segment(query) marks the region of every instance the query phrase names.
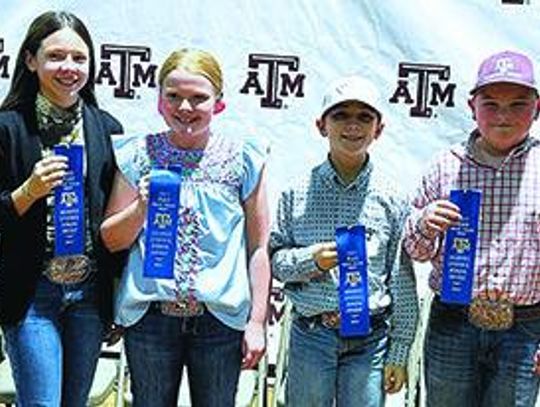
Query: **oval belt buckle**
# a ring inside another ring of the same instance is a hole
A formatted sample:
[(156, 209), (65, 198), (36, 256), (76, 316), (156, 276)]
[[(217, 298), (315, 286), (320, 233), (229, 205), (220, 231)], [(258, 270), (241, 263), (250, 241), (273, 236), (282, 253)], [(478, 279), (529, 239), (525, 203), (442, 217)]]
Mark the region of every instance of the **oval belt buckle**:
[(469, 307), (468, 317), (470, 323), (479, 328), (487, 330), (506, 330), (512, 327), (514, 322), (514, 306), (509, 300), (491, 300), (487, 298), (474, 298)]
[(90, 273), (90, 259), (85, 255), (79, 255), (75, 256), (71, 256), (57, 257), (50, 260), (46, 268), (45, 273), (49, 280), (54, 283), (61, 284), (72, 284), (84, 281)]

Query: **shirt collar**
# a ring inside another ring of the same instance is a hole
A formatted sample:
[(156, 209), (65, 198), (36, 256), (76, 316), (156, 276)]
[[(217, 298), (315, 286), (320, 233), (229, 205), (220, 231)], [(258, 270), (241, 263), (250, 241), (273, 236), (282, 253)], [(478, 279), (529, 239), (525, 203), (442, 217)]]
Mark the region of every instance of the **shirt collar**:
[[(470, 159), (474, 160), (474, 144), (476, 140), (480, 135), (479, 130), (475, 128), (470, 134), (468, 139), (464, 142), (460, 143), (451, 150), (458, 155), (465, 156)], [(505, 161), (509, 158), (517, 157), (522, 155), (528, 151), (533, 147), (538, 145), (540, 142), (537, 138), (528, 135), (526, 139), (512, 150), (508, 155)]]
[(326, 184), (327, 186), (332, 187), (340, 186), (341, 188), (346, 190), (355, 188), (357, 189), (362, 187), (366, 182), (372, 170), (373, 165), (369, 155), (367, 157), (358, 175), (351, 183), (347, 184), (341, 178), (330, 160), (329, 155), (319, 168), (318, 172), (320, 176)]

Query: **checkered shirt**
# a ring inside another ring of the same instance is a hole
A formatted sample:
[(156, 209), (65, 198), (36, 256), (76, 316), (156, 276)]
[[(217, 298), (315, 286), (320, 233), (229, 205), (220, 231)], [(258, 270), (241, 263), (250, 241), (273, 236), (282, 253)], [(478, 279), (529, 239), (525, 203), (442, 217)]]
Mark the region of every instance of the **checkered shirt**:
[(444, 252), (443, 235), (431, 239), (421, 233), (419, 223), (429, 204), (438, 199), (448, 199), (451, 189), (476, 189), (482, 193), (478, 240), (475, 261), (473, 297), (482, 293), (495, 292), (507, 294), (511, 302), (517, 305), (528, 305), (540, 302), (540, 140), (529, 137), (512, 151), (497, 168), (482, 164), (473, 157), (473, 144), (479, 132), (474, 131), (467, 141), (454, 146), (436, 158), (423, 178), (421, 184), (412, 201), (413, 209), (406, 223), (404, 243), (406, 249), (413, 259), (420, 261), (431, 261), (433, 268), (428, 282), (433, 290), (440, 293)]
[(416, 289), (412, 263), (407, 255), (401, 255), (401, 236), (407, 211), (406, 200), (393, 183), (377, 170), (369, 160), (355, 180), (347, 186), (342, 182), (331, 163), (327, 160), (296, 182), (294, 186), (284, 192), (279, 200), (277, 217), (271, 233), (270, 246), (272, 257), (272, 270), (274, 277), (285, 283), (285, 291), (299, 314), (309, 317), (327, 311), (336, 311), (338, 307), (338, 292), (335, 284), (328, 273), (320, 273), (313, 258), (311, 245), (335, 240), (336, 227), (363, 224), (366, 229), (366, 244), (368, 259), (369, 303), (370, 312), (373, 316), (391, 308), (390, 347), (386, 362), (405, 366), (410, 347), (414, 338), (418, 313)]

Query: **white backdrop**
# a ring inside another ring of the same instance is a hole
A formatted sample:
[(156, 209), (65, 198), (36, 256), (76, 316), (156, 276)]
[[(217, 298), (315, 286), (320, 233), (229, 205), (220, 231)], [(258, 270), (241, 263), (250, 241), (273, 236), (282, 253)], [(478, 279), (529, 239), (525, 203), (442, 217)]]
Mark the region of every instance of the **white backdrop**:
[[(521, 50), (540, 63), (540, 0), (182, 0), (117, 0), (113, 1), (63, 0), (0, 0), (0, 99), (6, 94), (20, 44), (31, 20), (45, 10), (62, 9), (76, 13), (87, 25), (95, 41), (98, 73), (97, 95), (101, 106), (112, 113), (123, 123), (127, 135), (161, 130), (165, 126), (156, 111), (157, 69), (169, 52), (179, 47), (199, 47), (215, 52), (224, 67), (226, 111), (215, 119), (215, 125), (232, 135), (252, 134), (271, 141), (272, 153), (269, 165), (269, 185), (271, 202), (274, 207), (278, 192), (297, 172), (325, 158), (326, 142), (317, 133), (314, 123), (326, 83), (343, 74), (360, 72), (376, 82), (384, 96), (386, 130), (373, 149), (373, 156), (389, 175), (397, 177), (405, 188), (411, 189), (433, 153), (464, 138), (473, 125), (466, 103), (480, 61), (489, 54), (504, 49)], [(280, 314), (280, 305), (274, 303), (272, 325)]]

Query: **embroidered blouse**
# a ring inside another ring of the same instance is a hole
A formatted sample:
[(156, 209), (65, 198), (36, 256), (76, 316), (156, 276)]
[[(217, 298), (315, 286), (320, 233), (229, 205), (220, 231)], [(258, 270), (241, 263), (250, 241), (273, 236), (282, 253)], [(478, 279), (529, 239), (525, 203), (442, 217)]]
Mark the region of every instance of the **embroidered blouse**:
[(257, 185), (267, 158), (268, 148), (261, 140), (228, 138), (218, 134), (212, 134), (206, 148), (201, 150), (186, 150), (175, 147), (169, 141), (167, 132), (139, 137), (124, 138), (118, 141), (115, 147), (118, 165), (124, 176), (135, 188), (143, 176), (149, 173), (152, 166), (180, 165), (182, 169), (177, 244), (177, 251), (174, 261), (174, 279), (143, 278), (144, 228), (130, 251), (128, 263), (121, 279), (115, 305), (115, 319), (118, 324), (128, 326), (135, 324), (144, 314), (152, 301), (173, 301), (183, 296), (194, 295), (197, 301), (204, 302), (209, 311), (221, 321), (232, 328), (243, 330), (250, 311), (250, 293), (246, 246), (245, 219), (242, 205), (249, 197)]

